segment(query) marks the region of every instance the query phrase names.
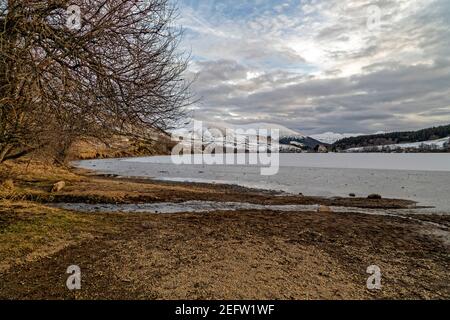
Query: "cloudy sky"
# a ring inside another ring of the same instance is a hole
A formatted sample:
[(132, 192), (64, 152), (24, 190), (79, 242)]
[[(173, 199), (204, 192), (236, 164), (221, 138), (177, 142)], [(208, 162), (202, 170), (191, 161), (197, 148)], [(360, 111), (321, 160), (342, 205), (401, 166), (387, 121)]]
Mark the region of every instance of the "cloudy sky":
[(194, 117), (202, 120), (231, 122), (236, 124), (258, 122), (278, 123), (307, 134), (326, 132), (353, 133), (367, 133), (413, 129), (450, 123), (450, 0), (270, 0), (179, 0), (180, 21), (185, 29), (183, 48), (191, 52), (192, 60), (189, 72), (197, 77), (193, 90), (200, 100), (195, 106)]

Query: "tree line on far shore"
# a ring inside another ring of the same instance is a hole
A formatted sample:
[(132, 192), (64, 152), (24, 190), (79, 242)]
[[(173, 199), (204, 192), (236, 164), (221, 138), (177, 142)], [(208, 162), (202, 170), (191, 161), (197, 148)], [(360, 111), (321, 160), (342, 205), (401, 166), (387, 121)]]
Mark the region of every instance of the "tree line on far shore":
[[(433, 127), (417, 131), (397, 132), (362, 136), (345, 138), (336, 142), (332, 146), (333, 150), (344, 150), (352, 148), (361, 148), (365, 147), (368, 149), (375, 146), (381, 146), (406, 143), (413, 143), (434, 140), (450, 137), (450, 124), (445, 126)], [(424, 152), (428, 152), (428, 148), (424, 148)]]

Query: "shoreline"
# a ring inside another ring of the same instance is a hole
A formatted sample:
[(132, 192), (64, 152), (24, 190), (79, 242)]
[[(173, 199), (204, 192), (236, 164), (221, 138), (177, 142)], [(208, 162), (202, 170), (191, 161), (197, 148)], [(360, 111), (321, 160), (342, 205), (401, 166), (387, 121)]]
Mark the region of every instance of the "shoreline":
[[(234, 166), (177, 166), (171, 163), (170, 158), (164, 158), (123, 159), (127, 161), (111, 160), (102, 160), (91, 162), (76, 163), (77, 166), (116, 176), (144, 177), (166, 182), (169, 181), (199, 183), (232, 184), (250, 188), (281, 191), (292, 194), (300, 194), (316, 196), (327, 198), (338, 197), (348, 197), (351, 193), (363, 199), (371, 194), (379, 194), (386, 198), (405, 199), (416, 201), (420, 207), (435, 207), (434, 212), (450, 212), (450, 208), (445, 190), (450, 183), (450, 172), (426, 171), (408, 171), (355, 169), (296, 167), (288, 167), (281, 165), (277, 176), (261, 177), (258, 167)], [(301, 162), (305, 155), (293, 155), (300, 158), (293, 158)], [(380, 161), (386, 160), (382, 154)], [(334, 159), (335, 155), (331, 155), (329, 159)]]
[[(341, 197), (335, 196), (331, 197), (313, 196), (290, 193), (280, 190), (254, 188), (233, 184), (176, 181), (156, 179), (144, 177), (125, 177), (108, 174), (103, 174), (90, 170), (74, 168), (74, 172), (105, 182), (114, 181), (121, 183), (125, 183), (138, 184), (143, 186), (173, 188), (181, 193), (175, 196), (165, 193), (162, 197), (154, 198), (139, 197), (136, 199), (129, 199), (117, 200), (105, 199), (104, 204), (123, 204), (132, 203), (137, 201), (141, 203), (154, 203), (156, 200), (162, 202), (202, 201), (232, 202), (255, 203), (260, 203), (270, 205), (318, 205), (370, 209), (427, 209), (433, 207), (421, 206), (417, 206), (417, 202), (412, 200), (385, 198), (377, 199), (369, 199), (366, 197)], [(63, 192), (61, 196), (53, 195), (53, 203), (60, 199), (65, 199)], [(67, 199), (71, 199), (70, 194), (66, 194)], [(193, 192), (188, 192), (191, 188)]]
[[(152, 203), (169, 201), (182, 204), (186, 201), (230, 201), (276, 205), (296, 204), (351, 205), (383, 211), (387, 207), (404, 208), (411, 205), (410, 201), (389, 199), (373, 200), (358, 198), (325, 199), (320, 197), (286, 196), (238, 187), (215, 185), (170, 183), (136, 179), (121, 179), (83, 174), (79, 172), (33, 164), (33, 169), (28, 171), (22, 166), (15, 167), (15, 198), (0, 200), (0, 298), (9, 299), (296, 299), (448, 299), (450, 295), (448, 264), (450, 215), (419, 215), (411, 219), (343, 212), (282, 212), (274, 210), (247, 210), (160, 214), (118, 213), (87, 213), (71, 211), (45, 206), (44, 201), (79, 200), (88, 203)], [(74, 293), (65, 289), (66, 267), (78, 264), (83, 272), (83, 290)], [(371, 291), (366, 288), (367, 266), (379, 265), (383, 273), (383, 290)], [(60, 180), (66, 181), (66, 187), (58, 193), (49, 193), (51, 185)]]

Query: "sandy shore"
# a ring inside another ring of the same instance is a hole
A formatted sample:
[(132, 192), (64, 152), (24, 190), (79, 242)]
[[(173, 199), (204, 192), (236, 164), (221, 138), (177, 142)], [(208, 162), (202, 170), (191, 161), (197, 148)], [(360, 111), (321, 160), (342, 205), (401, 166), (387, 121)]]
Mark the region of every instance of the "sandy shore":
[[(110, 213), (87, 214), (48, 207), (45, 202), (130, 203), (139, 202), (181, 202), (190, 200), (227, 201), (273, 204), (315, 204), (370, 208), (405, 208), (411, 205), (410, 201), (384, 199), (376, 200), (346, 198), (324, 199), (313, 197), (291, 196), (227, 186), (167, 183), (137, 180), (121, 180), (72, 172), (34, 168), (33, 173), (15, 169), (16, 190), (12, 195), (3, 194), (0, 209), (0, 298), (7, 299), (275, 299), (450, 299), (449, 252), (449, 236), (450, 215), (418, 215), (411, 219), (399, 217), (326, 212), (281, 212), (262, 210), (227, 212), (165, 214), (132, 214)], [(71, 292), (65, 287), (67, 266), (78, 264), (82, 271), (82, 291)], [(382, 290), (368, 291), (366, 268), (371, 265), (380, 266), (382, 273)], [(49, 194), (52, 183), (61, 179), (67, 181), (67, 187), (58, 194)]]

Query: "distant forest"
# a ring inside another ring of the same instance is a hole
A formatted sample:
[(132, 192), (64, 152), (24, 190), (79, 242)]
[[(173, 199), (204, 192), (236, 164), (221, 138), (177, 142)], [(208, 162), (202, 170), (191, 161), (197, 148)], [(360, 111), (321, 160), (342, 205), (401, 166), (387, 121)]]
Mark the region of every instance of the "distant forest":
[(445, 126), (442, 126), (419, 130), (420, 131), (396, 132), (382, 134), (370, 135), (346, 138), (338, 141), (333, 144), (333, 149), (339, 150), (343, 150), (351, 148), (364, 147), (382, 145), (386, 145), (404, 143), (420, 142), (444, 138), (450, 136), (450, 124)]

